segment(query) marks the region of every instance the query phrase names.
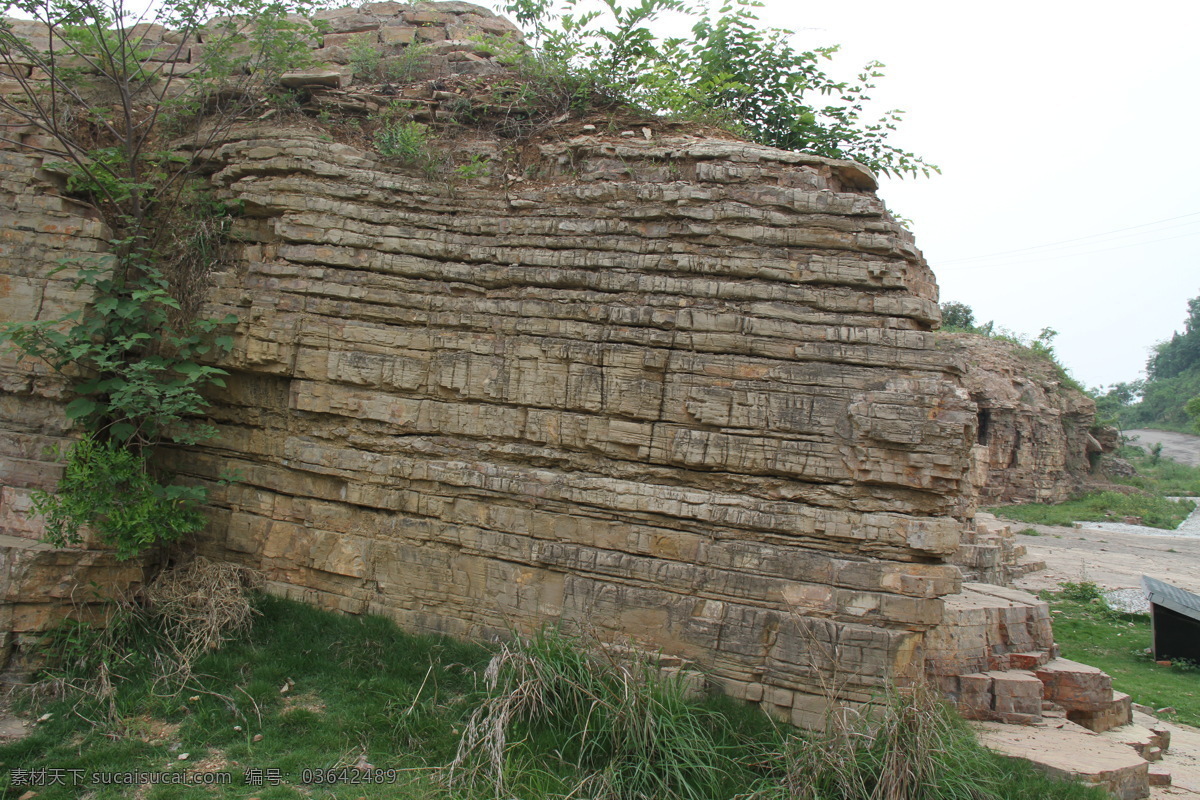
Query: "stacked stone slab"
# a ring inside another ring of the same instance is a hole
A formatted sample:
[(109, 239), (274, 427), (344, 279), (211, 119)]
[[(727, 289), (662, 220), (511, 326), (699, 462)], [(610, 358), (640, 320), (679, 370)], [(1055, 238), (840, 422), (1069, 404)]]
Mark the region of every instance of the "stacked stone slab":
[(1098, 733), (1131, 722), (1129, 696), (1113, 691), (1110, 677), (1097, 668), (1060, 658), (1053, 640), (1048, 605), (1025, 592), (985, 583), (966, 583), (960, 593), (947, 598), (943, 624), (926, 635), (926, 663), (930, 674), (969, 718), (1024, 723), (1040, 721), (1044, 700), (1063, 710), (1070, 719)]
[(990, 513), (978, 512), (966, 526), (958, 548), (949, 560), (960, 568), (965, 581), (987, 583), (1007, 587), (1022, 576), (1045, 568), (1045, 562), (1028, 560), (1026, 548), (1017, 542), (1012, 523), (1003, 523)]
[(241, 317), (228, 394), (219, 399), (220, 440), (177, 464), (201, 480), (237, 468), (245, 479), (220, 494), (208, 551), (262, 567), (278, 591), (347, 610), (386, 612), (410, 628), (479, 638), (565, 619), (697, 662), (732, 694), (759, 701), (803, 724), (819, 721), (829, 675), (844, 672), (846, 696), (864, 702), (890, 679), (913, 680), (922, 674), (922, 633), (942, 619), (942, 597), (958, 588), (957, 569), (938, 562), (957, 547), (975, 415), (926, 330), (936, 319), (932, 279), (906, 234), (886, 215), (861, 167), (741, 143), (663, 136), (580, 135), (536, 145), (541, 181), (448, 185), (302, 130), (248, 126), (212, 153), (215, 183), (247, 210), (234, 235), (246, 245), (210, 295), (216, 307)]
[[(500, 70), (493, 59), (497, 48), (481, 43), (486, 38), (519, 42), (523, 38), (517, 26), (481, 6), (464, 2), (416, 3), (376, 2), (353, 8), (326, 9), (316, 12), (311, 19), (291, 19), (303, 27), (310, 26), (311, 65), (285, 74), (281, 82), (287, 88), (318, 86), (338, 88), (350, 85), (358, 74), (360, 81), (373, 79), (410, 80), (425, 76), (492, 74)], [(230, 35), (244, 36), (249, 27), (223, 17), (208, 24), (194, 36), (186, 37), (158, 25), (138, 24), (128, 30), (139, 51), (151, 53), (144, 71), (158, 75), (156, 93), (175, 95), (187, 92), (192, 77), (203, 62), (205, 48)], [(52, 47), (49, 27), (33, 20), (7, 19), (12, 31), (40, 52)], [(15, 66), (19, 74), (0, 74), (0, 95), (20, 92), (18, 79), (43, 80), (33, 58), (24, 63), (18, 56)], [(37, 137), (40, 144), (49, 144), (33, 126), (4, 129), (6, 138)], [(61, 42), (53, 42), (60, 58), (66, 50)]]
[[(957, 383), (959, 367), (935, 348), (936, 285), (920, 254), (873, 193), (874, 178), (855, 164), (654, 129), (595, 133), (577, 125), (524, 145), (525, 173), (454, 182), (393, 163), (300, 125), (238, 127), (209, 154), (216, 188), (246, 210), (233, 235), (240, 242), (209, 295), (214, 309), (240, 318), (228, 392), (214, 399), (219, 439), (173, 460), (179, 471), (199, 482), (237, 471), (243, 481), (213, 492), (212, 526), (199, 548), (264, 569), (275, 591), (348, 611), (388, 613), (410, 629), (484, 638), (564, 620), (696, 663), (724, 688), (801, 723), (818, 723), (832, 675), (848, 699), (865, 702), (890, 680), (914, 681), (924, 673), (922, 634), (942, 620), (942, 597), (958, 589), (959, 573), (947, 563), (969, 508), (969, 451), (976, 411)], [(454, 7), (333, 12), (329, 36), (453, 22), (435, 15), (472, 13)], [(43, 268), (64, 253), (48, 238), (27, 248), (31, 268), (3, 265), (30, 284), (28, 295), (52, 293)], [(28, 156), (25, 191), (45, 203), (71, 204)], [(104, 232), (79, 229), (66, 246), (94, 248)], [(346, 91), (310, 75), (294, 79), (315, 93)], [(9, 319), (26, 319), (37, 310), (10, 293)], [(475, 144), (493, 164), (504, 163), (504, 142)], [(53, 484), (53, 465), (39, 460), (40, 487)], [(20, 407), (34, 392), (23, 384), (10, 395)]]
[[(16, 675), (28, 666), (27, 653), (43, 632), (69, 617), (94, 620), (105, 615), (107, 600), (138, 585), (143, 578), (141, 564), (117, 561), (111, 552), (88, 541), (73, 551), (59, 551), (39, 542), (44, 530), (32, 510), (32, 491), (54, 489), (61, 471), (54, 449), (69, 444), (73, 437), (64, 413), (64, 383), (43, 364), (18, 360), (8, 348), (0, 352), (0, 670), (7, 666)], [(84, 298), (73, 287), (73, 271), (49, 274), (60, 259), (87, 262), (102, 258), (107, 231), (96, 220), (94, 210), (61, 195), (58, 178), (40, 169), (42, 159), (0, 147), (0, 320), (53, 320), (78, 307)]]

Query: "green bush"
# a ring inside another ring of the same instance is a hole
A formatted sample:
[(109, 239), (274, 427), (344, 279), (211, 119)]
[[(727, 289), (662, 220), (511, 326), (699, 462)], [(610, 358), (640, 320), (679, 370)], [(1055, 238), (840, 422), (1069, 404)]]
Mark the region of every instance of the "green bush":
[[(620, 0), (608, 0), (582, 13), (575, 0), (509, 0), (502, 9), (524, 26), (536, 49), (527, 62), (541, 71), (558, 102), (575, 109), (593, 95), (663, 113), (720, 124), (752, 140), (777, 147), (861, 162), (875, 171), (893, 175), (931, 174), (937, 167), (887, 142), (903, 113), (892, 109), (873, 122), (862, 115), (883, 65), (870, 62), (851, 80), (834, 80), (820, 66), (834, 56), (837, 46), (801, 52), (791, 45), (792, 31), (762, 27), (755, 11), (759, 4), (753, 0), (733, 0), (712, 11), (677, 0), (647, 0), (627, 5)], [(688, 17), (692, 24), (690, 36), (662, 39), (652, 28), (657, 16), (667, 12)]]
[(1062, 596), (1068, 599), (1081, 602), (1103, 601), (1103, 595), (1099, 586), (1093, 582), (1087, 581), (1081, 582), (1065, 582), (1059, 585)]
[[(66, 190), (90, 205), (110, 233), (104, 256), (61, 263), (54, 271), (74, 272), (73, 288), (90, 300), (86, 307), (58, 319), (9, 322), (0, 328), (0, 340), (13, 344), (21, 356), (41, 359), (65, 379), (74, 397), (64, 410), (88, 435), (67, 454), (66, 473), (55, 497), (42, 493), (36, 506), (47, 516), (49, 536), (58, 543), (71, 541), (89, 524), (125, 558), (157, 541), (170, 541), (201, 524), (195, 507), (204, 491), (161, 483), (147, 464), (159, 443), (195, 444), (214, 432), (197, 417), (207, 408), (201, 391), (220, 384), (223, 372), (208, 361), (232, 348), (233, 338), (217, 330), (236, 318), (204, 319), (198, 315), (205, 281), (227, 227), (211, 221), (232, 211), (204, 196), (210, 146), (233, 123), (269, 100), (282, 73), (306, 64), (315, 31), (304, 18), (305, 3), (267, 0), (164, 0), (132, 14), (119, 0), (19, 0), (8, 5), (56, 32), (53, 51), (25, 38), (10, 23), (0, 20), (0, 72), (29, 75), (31, 65), (39, 80), (22, 82), (0, 97), (0, 113), (49, 136), (51, 143), (23, 144), (39, 157), (49, 151), (59, 157), (45, 166), (66, 177)], [(162, 50), (178, 56), (203, 32), (204, 48), (182, 86), (175, 71), (163, 69)], [(176, 33), (178, 43), (144, 46), (159, 25)]]
[(164, 484), (154, 475), (143, 456), (113, 442), (101, 442), (87, 435), (72, 446), (67, 456), (64, 473), (54, 494), (36, 489), (33, 494), (34, 509), (45, 517), (47, 541), (59, 547), (80, 541), (80, 528), (91, 525), (101, 540), (116, 548), (117, 559), (127, 559), (160, 542), (171, 542), (202, 527), (206, 521), (197, 508), (205, 496), (202, 488)]
[(1135, 476), (1114, 478), (1115, 482), (1136, 487), (1157, 496), (1193, 496), (1200, 497), (1200, 467), (1188, 466), (1161, 456), (1156, 460), (1139, 446), (1121, 447), (1117, 452), (1118, 456), (1131, 462), (1139, 473)]
[(417, 122), (392, 120), (383, 122), (375, 135), (376, 149), (385, 157), (395, 159), (403, 164), (411, 166), (422, 166), (430, 162), (432, 158), (429, 141), (429, 132), (427, 126)]
[(350, 65), (355, 78), (365, 81), (375, 80), (380, 77), (382, 56), (380, 48), (371, 35), (365, 33), (350, 37), (347, 48)]

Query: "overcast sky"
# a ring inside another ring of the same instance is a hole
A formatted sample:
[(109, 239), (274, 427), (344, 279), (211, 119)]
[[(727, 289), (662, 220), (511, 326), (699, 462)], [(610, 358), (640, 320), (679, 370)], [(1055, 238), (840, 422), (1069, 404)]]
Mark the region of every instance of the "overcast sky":
[(942, 167), (942, 175), (927, 179), (882, 180), (880, 194), (893, 210), (912, 220), (917, 242), (937, 275), (943, 299), (971, 304), (978, 318), (1032, 336), (1048, 325), (1058, 331), (1057, 351), (1076, 378), (1090, 387), (1139, 378), (1150, 347), (1183, 327), (1187, 300), (1200, 292), (1200, 3), (1159, 0), (1130, 4), (1013, 0), (1003, 3), (865, 0), (848, 3), (798, 3), (793, 0), (767, 0), (762, 19), (797, 31), (805, 48), (838, 43), (843, 49), (828, 66), (834, 77), (853, 77), (860, 66), (874, 58), (888, 67), (873, 96), (887, 107), (904, 108), (908, 115), (894, 141)]

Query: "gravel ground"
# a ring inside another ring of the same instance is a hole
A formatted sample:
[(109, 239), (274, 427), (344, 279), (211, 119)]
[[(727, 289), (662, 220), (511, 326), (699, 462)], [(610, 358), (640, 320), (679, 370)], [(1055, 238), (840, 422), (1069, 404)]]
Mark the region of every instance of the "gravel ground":
[(1200, 537), (1175, 535), (1167, 531), (1140, 528), (1135, 532), (1105, 530), (1094, 527), (1095, 523), (1084, 523), (1082, 528), (1057, 527), (1016, 523), (1015, 530), (1032, 528), (1038, 532), (1038, 537), (1017, 534), (1017, 541), (1028, 549), (1028, 560), (1046, 562), (1046, 569), (1026, 575), (1017, 581), (1017, 588), (1035, 592), (1045, 589), (1056, 589), (1061, 582), (1094, 582), (1104, 590), (1126, 589), (1141, 593), (1141, 575), (1149, 575), (1191, 592), (1200, 593)]
[(1181, 463), (1200, 467), (1200, 436), (1173, 432), (1144, 429), (1125, 430), (1121, 433), (1131, 440), (1131, 444), (1137, 445), (1148, 451), (1151, 446), (1156, 443), (1163, 443), (1162, 455)]
[(1126, 588), (1108, 591), (1103, 594), (1108, 606), (1114, 610), (1126, 613), (1148, 614), (1150, 610), (1150, 604), (1143, 589)]

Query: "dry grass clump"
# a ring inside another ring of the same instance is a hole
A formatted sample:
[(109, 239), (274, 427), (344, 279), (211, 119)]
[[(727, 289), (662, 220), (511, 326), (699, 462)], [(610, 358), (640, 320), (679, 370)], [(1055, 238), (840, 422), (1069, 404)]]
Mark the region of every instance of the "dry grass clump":
[(256, 613), (250, 593), (262, 582), (257, 573), (247, 568), (196, 557), (186, 563), (163, 571), (138, 593), (113, 599), (106, 619), (93, 624), (70, 618), (47, 636), (44, 652), (48, 664), (28, 690), (34, 704), (71, 697), (78, 698), (74, 711), (82, 716), (84, 707), (110, 723), (118, 718), (116, 706), (117, 684), (134, 675), (149, 676), (154, 686), (171, 694), (180, 693), (192, 678), (194, 662), (205, 653), (248, 631)]
[(823, 731), (789, 735), (775, 758), (774, 779), (746, 800), (958, 800), (987, 800), (998, 797), (1004, 776), (995, 759), (978, 746), (970, 729), (931, 687), (920, 685), (906, 690), (890, 689), (880, 704), (857, 707), (832, 705)]
[(192, 666), (197, 658), (232, 638), (249, 631), (256, 613), (250, 593), (261, 585), (261, 576), (249, 568), (233, 564), (217, 562), (198, 556), (185, 564), (162, 572), (143, 591), (144, 608), (160, 634), (162, 645), (160, 653), (160, 679), (183, 686), (192, 675)]

